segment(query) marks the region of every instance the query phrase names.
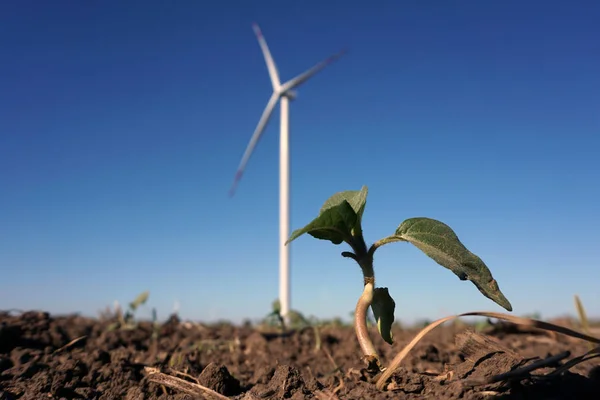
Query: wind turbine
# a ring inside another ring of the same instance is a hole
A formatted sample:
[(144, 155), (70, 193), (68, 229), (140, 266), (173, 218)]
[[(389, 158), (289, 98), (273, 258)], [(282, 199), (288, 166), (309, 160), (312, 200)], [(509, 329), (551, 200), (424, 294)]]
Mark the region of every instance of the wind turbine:
[(319, 71), (342, 55), (345, 51), (340, 52), (317, 64), (310, 69), (281, 85), (281, 83), (277, 69), (266, 42), (258, 25), (254, 23), (253, 28), (265, 59), (273, 88), (273, 92), (265, 108), (238, 167), (230, 193), (232, 197), (242, 176), (247, 163), (271, 116), (278, 101), (280, 101), (280, 204), (279, 217), (280, 221), (279, 244), (279, 299), (281, 308), (280, 312), (285, 317), (288, 313), (290, 306), (289, 246), (284, 245), (289, 236), (289, 128), (289, 101), (295, 99), (296, 93), (292, 90), (299, 86)]

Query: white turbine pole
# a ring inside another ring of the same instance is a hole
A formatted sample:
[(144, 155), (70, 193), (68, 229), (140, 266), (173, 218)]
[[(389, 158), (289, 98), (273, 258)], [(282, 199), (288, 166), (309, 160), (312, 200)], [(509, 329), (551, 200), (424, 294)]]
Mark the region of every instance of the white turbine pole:
[(289, 237), (290, 225), (290, 186), (289, 133), (289, 98), (285, 95), (280, 98), (280, 204), (279, 261), (279, 295), (280, 299), (281, 315), (287, 317), (291, 306), (290, 279), (289, 263), (290, 255), (290, 246), (286, 246), (286, 242)]
[(278, 101), (280, 101), (280, 202), (279, 263), (280, 279), (279, 298), (282, 316), (287, 317), (290, 309), (290, 276), (289, 269), (290, 253), (289, 246), (285, 245), (290, 233), (290, 197), (289, 134), (289, 103), (295, 96), (293, 90), (326, 66), (341, 56), (345, 51), (340, 52), (317, 64), (308, 70), (281, 85), (278, 72), (266, 42), (258, 25), (254, 23), (253, 28), (264, 56), (272, 85), (273, 91), (240, 162), (230, 191), (230, 195), (234, 194), (236, 187), (242, 176), (247, 163), (267, 124)]

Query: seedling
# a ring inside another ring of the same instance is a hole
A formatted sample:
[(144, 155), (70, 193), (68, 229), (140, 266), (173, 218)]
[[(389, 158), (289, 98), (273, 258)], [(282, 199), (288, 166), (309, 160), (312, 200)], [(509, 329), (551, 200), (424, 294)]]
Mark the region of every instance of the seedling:
[(364, 287), (355, 309), (354, 324), (355, 332), (366, 362), (371, 370), (382, 370), (377, 353), (368, 333), (366, 318), (369, 306), (373, 311), (379, 332), (384, 340), (389, 344), (393, 343), (391, 328), (394, 321), (395, 303), (389, 293), (388, 288), (375, 287), (375, 278), (373, 264), (373, 257), (376, 250), (386, 244), (396, 242), (408, 242), (414, 245), (440, 265), (452, 271), (461, 280), (470, 280), (481, 293), (507, 310), (512, 312), (512, 306), (500, 290), (490, 271), (483, 261), (464, 246), (450, 227), (439, 221), (424, 217), (410, 218), (401, 223), (394, 234), (375, 242), (368, 248), (364, 239), (361, 223), (365, 208), (368, 189), (364, 185), (360, 191), (347, 191), (336, 193), (325, 202), (316, 218), (303, 228), (295, 230), (291, 235), (286, 244), (306, 233), (318, 239), (327, 240), (336, 245), (346, 242), (352, 251), (342, 251), (342, 256), (355, 260), (362, 270)]
[[(287, 329), (286, 328), (285, 320), (281, 314), (281, 308), (279, 300), (275, 300), (272, 304), (272, 312), (267, 315), (266, 321), (268, 325), (278, 325), (283, 334)], [(276, 319), (276, 324), (271, 321), (274, 319)]]
[(115, 306), (116, 312), (117, 322), (109, 325), (107, 329), (112, 330), (119, 328), (120, 329), (127, 330), (134, 329), (137, 325), (135, 318), (135, 313), (137, 309), (147, 301), (149, 296), (149, 292), (145, 291), (138, 295), (129, 305), (129, 309), (123, 314), (121, 308), (117, 305)]
[(157, 312), (156, 308), (152, 308), (152, 335), (151, 337), (154, 342), (158, 339), (160, 331), (160, 322), (158, 321)]
[(277, 326), (281, 332), (276, 336), (283, 337), (288, 336), (293, 332), (302, 330), (306, 328), (312, 328), (315, 335), (315, 352), (321, 349), (321, 338), (319, 329), (321, 325), (316, 317), (310, 317), (307, 319), (301, 312), (294, 310), (289, 310), (287, 316), (289, 321), (289, 325), (286, 325), (285, 319), (281, 313), (280, 301), (277, 298), (272, 304), (272, 312), (268, 314), (264, 321), (267, 326)]

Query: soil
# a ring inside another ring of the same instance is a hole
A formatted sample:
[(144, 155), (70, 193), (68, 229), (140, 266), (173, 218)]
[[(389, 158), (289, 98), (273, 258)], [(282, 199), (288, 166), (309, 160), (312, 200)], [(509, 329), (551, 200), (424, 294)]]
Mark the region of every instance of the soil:
[[(314, 328), (309, 327), (283, 335), (267, 333), (249, 325), (237, 326), (222, 324), (208, 326), (189, 322), (180, 322), (175, 315), (160, 326), (142, 321), (132, 328), (114, 328), (114, 321), (85, 318), (77, 315), (52, 316), (44, 312), (31, 311), (22, 313), (0, 312), (0, 399), (164, 399), (227, 398), (248, 400), (267, 399), (460, 399), (600, 399), (600, 365), (597, 358), (577, 365), (565, 372), (543, 378), (572, 358), (590, 350), (589, 343), (559, 335), (497, 327), (480, 334), (463, 324), (447, 324), (433, 331), (412, 350), (381, 391), (376, 388), (375, 378), (367, 371), (352, 329), (348, 327), (328, 326), (319, 328), (319, 342)], [(386, 344), (373, 328), (371, 333), (383, 364), (387, 365), (418, 331), (395, 328), (393, 345)], [(489, 378), (519, 368), (554, 355), (556, 360), (531, 373), (498, 378), (498, 382), (489, 382)]]

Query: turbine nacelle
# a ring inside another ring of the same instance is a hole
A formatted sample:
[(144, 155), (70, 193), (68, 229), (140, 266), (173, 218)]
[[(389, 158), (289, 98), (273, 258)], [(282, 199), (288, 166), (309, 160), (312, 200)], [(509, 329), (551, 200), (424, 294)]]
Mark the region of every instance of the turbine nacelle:
[(293, 90), (288, 90), (284, 92), (282, 92), (280, 93), (280, 97), (285, 97), (291, 101), (292, 100), (296, 99), (297, 96), (297, 92)]

